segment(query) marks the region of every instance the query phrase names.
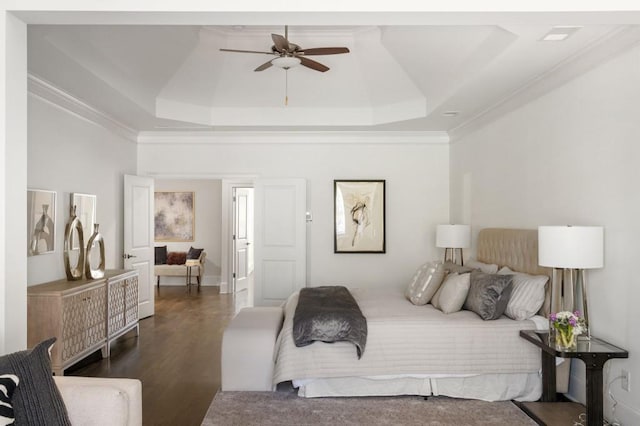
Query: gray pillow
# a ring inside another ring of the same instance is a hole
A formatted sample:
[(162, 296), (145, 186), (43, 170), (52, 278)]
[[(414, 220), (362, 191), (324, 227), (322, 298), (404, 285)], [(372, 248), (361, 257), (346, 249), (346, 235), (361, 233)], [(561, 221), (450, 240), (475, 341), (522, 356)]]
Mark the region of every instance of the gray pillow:
[(473, 259), (469, 259), (467, 262), (467, 266), (468, 266), (473, 269), (477, 269), (485, 273), (490, 274), (494, 274), (498, 272), (498, 265), (494, 264), (489, 264), (478, 261)]
[(45, 426), (71, 425), (66, 408), (53, 378), (49, 353), (49, 348), (55, 343), (55, 337), (38, 344), (31, 350), (27, 350), (5, 355), (0, 357), (0, 375), (12, 374), (18, 377), (20, 381), (12, 398), (12, 403), (16, 420), (15, 425), (41, 425)]
[(443, 264), (444, 266), (445, 272), (452, 273), (456, 273), (461, 274), (468, 273), (474, 270), (476, 268), (472, 268), (472, 267), (459, 265), (449, 261), (448, 261)]
[(507, 275), (489, 274), (479, 271), (471, 272), (469, 292), (466, 300), (464, 304), (464, 309), (472, 311), (479, 315), (484, 320), (493, 320), (497, 319), (504, 313), (512, 293), (513, 285), (513, 275)]

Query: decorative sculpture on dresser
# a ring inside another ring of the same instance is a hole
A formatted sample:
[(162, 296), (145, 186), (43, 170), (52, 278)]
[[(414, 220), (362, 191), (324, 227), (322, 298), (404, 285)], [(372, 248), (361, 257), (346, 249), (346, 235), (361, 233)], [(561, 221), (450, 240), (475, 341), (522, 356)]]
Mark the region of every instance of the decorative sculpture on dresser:
[[(94, 226), (94, 232), (88, 242), (85, 257), (85, 273), (87, 279), (96, 279), (104, 277), (105, 267), (105, 257), (104, 240), (102, 236), (99, 232), (99, 224), (95, 223)], [(94, 269), (91, 265), (91, 253), (95, 245), (98, 245), (100, 260), (99, 265)]]
[[(82, 224), (76, 215), (76, 206), (74, 205), (71, 210), (71, 215), (66, 225), (64, 239), (64, 263), (67, 280), (73, 281), (82, 279), (84, 270), (85, 262), (84, 240), (83, 233)], [(70, 255), (72, 251), (74, 230), (77, 235), (78, 241), (78, 257), (76, 265), (73, 268), (70, 261)]]

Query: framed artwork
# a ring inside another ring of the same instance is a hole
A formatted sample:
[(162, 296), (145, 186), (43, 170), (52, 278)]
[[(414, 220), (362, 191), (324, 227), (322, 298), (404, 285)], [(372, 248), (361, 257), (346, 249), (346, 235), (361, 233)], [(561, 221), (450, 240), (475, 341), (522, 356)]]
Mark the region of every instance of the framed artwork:
[(28, 256), (41, 255), (41, 254), (52, 253), (55, 251), (55, 233), (56, 211), (56, 191), (39, 190), (29, 189), (27, 197), (27, 220)]
[(154, 197), (154, 215), (155, 241), (162, 242), (190, 242), (194, 241), (195, 208), (194, 204), (195, 192), (155, 192)]
[(385, 180), (334, 180), (334, 253), (385, 253)]
[[(94, 230), (94, 225), (96, 222), (96, 204), (97, 198), (95, 195), (79, 193), (70, 193), (70, 205), (71, 207), (70, 212), (76, 205), (76, 217), (81, 221), (82, 226), (84, 242), (88, 242), (88, 241)], [(75, 250), (79, 249), (77, 238), (73, 238), (73, 234), (72, 232), (71, 249)]]

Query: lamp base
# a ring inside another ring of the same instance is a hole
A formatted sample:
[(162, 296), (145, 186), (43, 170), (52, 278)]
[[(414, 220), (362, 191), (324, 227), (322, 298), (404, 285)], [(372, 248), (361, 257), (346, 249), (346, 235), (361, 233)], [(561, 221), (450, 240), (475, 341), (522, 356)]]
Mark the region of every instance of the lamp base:
[(591, 340), (587, 295), (586, 273), (584, 269), (580, 269), (562, 268), (558, 269), (559, 274), (557, 276), (555, 267), (553, 277), (559, 277), (557, 281), (554, 279), (550, 312), (569, 311), (573, 312), (579, 311), (584, 320), (585, 332), (579, 336), (579, 340)]
[(456, 250), (459, 250), (460, 254), (459, 258), (460, 260), (460, 265), (464, 267), (463, 249), (461, 248), (445, 248), (444, 258), (444, 262), (448, 262), (448, 261), (455, 264), (457, 263)]

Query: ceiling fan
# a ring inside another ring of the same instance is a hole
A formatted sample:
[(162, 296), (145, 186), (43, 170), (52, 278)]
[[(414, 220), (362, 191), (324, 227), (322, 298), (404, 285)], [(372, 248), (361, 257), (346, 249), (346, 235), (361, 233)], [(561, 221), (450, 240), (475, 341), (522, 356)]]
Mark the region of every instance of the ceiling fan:
[(220, 49), (220, 51), (230, 52), (264, 54), (276, 56), (255, 69), (256, 72), (265, 70), (274, 65), (286, 70), (299, 64), (314, 70), (321, 72), (327, 72), (330, 68), (318, 62), (308, 58), (307, 56), (316, 56), (349, 53), (348, 47), (325, 47), (302, 49), (299, 45), (289, 42), (288, 37), (288, 26), (285, 26), (285, 35), (271, 34), (274, 44), (269, 52), (231, 49)]

